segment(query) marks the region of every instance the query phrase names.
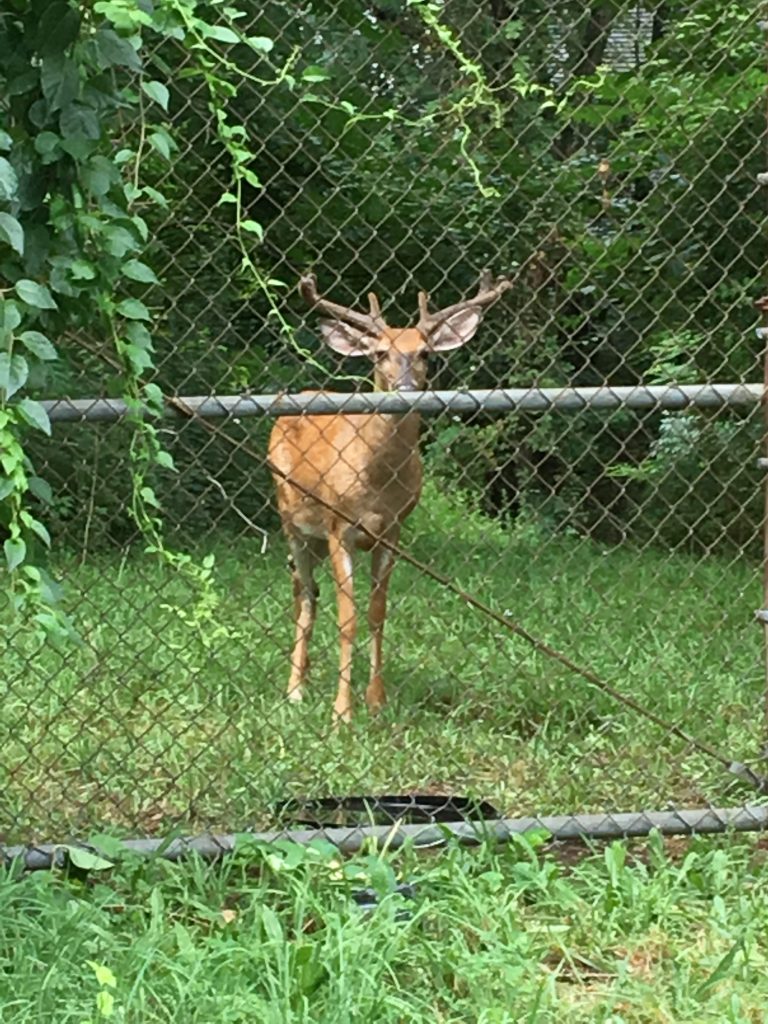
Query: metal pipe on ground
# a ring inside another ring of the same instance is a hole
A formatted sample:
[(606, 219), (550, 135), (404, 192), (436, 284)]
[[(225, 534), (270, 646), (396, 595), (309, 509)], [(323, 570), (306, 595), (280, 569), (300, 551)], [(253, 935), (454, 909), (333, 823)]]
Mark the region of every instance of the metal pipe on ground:
[[(483, 841), (508, 842), (512, 836), (543, 829), (556, 841), (581, 839), (608, 840), (645, 837), (654, 829), (667, 836), (686, 836), (761, 831), (768, 827), (768, 805), (746, 805), (740, 808), (691, 809), (517, 818), (477, 822), (466, 821), (434, 825), (412, 824), (293, 830), (247, 833), (247, 841), (269, 843), (279, 839), (304, 844), (320, 839), (331, 843), (344, 853), (355, 853), (369, 840), (385, 841), (388, 849), (398, 848), (410, 841), (415, 848), (438, 848), (454, 841), (464, 845), (477, 845)], [(125, 853), (162, 857), (174, 861), (194, 853), (210, 861), (233, 852), (237, 843), (244, 842), (242, 832), (240, 836), (207, 834), (168, 841), (163, 839), (132, 839), (121, 841)], [(14, 863), (27, 870), (40, 870), (67, 864), (69, 848), (78, 848), (99, 853), (98, 849), (88, 844), (74, 843), (0, 847), (0, 858), (7, 867)]]

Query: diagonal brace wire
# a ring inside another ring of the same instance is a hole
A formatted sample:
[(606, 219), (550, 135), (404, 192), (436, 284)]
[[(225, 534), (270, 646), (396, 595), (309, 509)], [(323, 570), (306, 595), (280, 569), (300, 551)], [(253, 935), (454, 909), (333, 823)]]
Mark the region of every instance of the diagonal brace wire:
[[(370, 539), (453, 593), (460, 599), (513, 634), (524, 640), (540, 653), (560, 664), (618, 702), (653, 722), (669, 734), (681, 739), (696, 750), (721, 764), (728, 772), (762, 792), (768, 792), (768, 778), (760, 775), (745, 764), (730, 757), (717, 748), (693, 736), (674, 722), (669, 721), (604, 680), (589, 668), (580, 665), (569, 657), (532, 633), (517, 622), (498, 612), (454, 582), (451, 578), (416, 558), (397, 544), (377, 535), (310, 489), (295, 481), (268, 460), (265, 461), (270, 471), (350, 525), (362, 530)], [(169, 403), (187, 417), (200, 423), (211, 433), (221, 438), (260, 462), (263, 458), (251, 446), (228, 435), (222, 428), (207, 421), (186, 405), (182, 399), (170, 398)]]

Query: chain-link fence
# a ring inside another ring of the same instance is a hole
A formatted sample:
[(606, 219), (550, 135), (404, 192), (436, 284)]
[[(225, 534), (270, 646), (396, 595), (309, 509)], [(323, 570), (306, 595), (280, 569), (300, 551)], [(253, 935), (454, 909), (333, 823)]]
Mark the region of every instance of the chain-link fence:
[[(80, 336), (60, 380), (47, 385), (53, 417), (84, 416), (83, 423), (55, 422), (53, 442), (36, 442), (35, 461), (51, 484), (52, 563), (80, 643), (42, 643), (20, 630), (7, 654), (0, 736), (6, 767), (4, 842), (109, 832), (127, 834), (279, 828), (310, 813), (285, 811), (286, 800), (388, 793), (481, 798), (504, 818), (732, 806), (754, 802), (765, 730), (762, 634), (753, 617), (761, 599), (762, 340), (754, 331), (766, 251), (757, 174), (764, 170), (764, 54), (752, 4), (593, 2), (309, 2), (246, 4), (249, 35), (271, 42), (271, 76), (258, 52), (232, 70), (227, 122), (253, 160), (236, 196), (205, 82), (187, 68), (171, 41), (155, 53), (154, 73), (167, 84), (175, 153), (148, 169), (168, 205), (152, 226), (151, 256), (163, 279), (142, 295), (155, 321), (156, 382), (173, 400), (158, 429), (177, 470), (155, 473), (169, 549), (190, 554), (196, 575), (149, 554), (132, 518), (131, 425), (108, 382), (116, 370), (104, 338)], [(306, 389), (367, 393), (331, 416), (319, 397), (286, 398)], [(377, 392), (420, 388), (429, 375), (424, 397)]]

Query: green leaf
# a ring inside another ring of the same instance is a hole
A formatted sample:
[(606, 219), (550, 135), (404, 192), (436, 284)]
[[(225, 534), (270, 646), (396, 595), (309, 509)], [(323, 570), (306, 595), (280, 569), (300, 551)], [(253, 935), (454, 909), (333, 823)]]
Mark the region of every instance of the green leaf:
[(42, 61), (41, 72), (41, 87), (51, 113), (66, 107), (77, 98), (80, 88), (80, 78), (78, 66), (75, 61), (65, 57), (61, 54), (47, 57)]
[(0, 357), (0, 389), (4, 389), (6, 398), (10, 398), (26, 383), (29, 373), (27, 361), (23, 356), (16, 354), (11, 356), (6, 352), (1, 352)]
[(285, 943), (285, 936), (280, 919), (275, 911), (267, 905), (261, 906), (261, 922), (267, 937), (271, 941), (281, 946)]
[(158, 466), (171, 470), (175, 470), (176, 467), (171, 454), (163, 449), (157, 452), (155, 460)]
[(0, 502), (10, 495), (15, 489), (15, 485), (14, 481), (7, 477), (4, 479), (0, 479)]
[(14, 450), (8, 450), (4, 451), (0, 448), (0, 465), (7, 476), (11, 476), (22, 466), (23, 460), (23, 454)]
[(145, 486), (140, 489), (140, 496), (146, 504), (156, 509), (160, 509), (161, 507), (154, 492), (151, 488)]
[(30, 517), (29, 528), (45, 545), (49, 549), (51, 546), (51, 538), (49, 532), (43, 523), (36, 519)]
[(8, 160), (4, 157), (0, 157), (0, 202), (7, 202), (15, 197), (18, 187), (18, 179), (14, 169)]
[(32, 307), (38, 309), (58, 309), (57, 305), (55, 301), (52, 297), (48, 288), (33, 281), (28, 279), (21, 279), (16, 282), (15, 289), (17, 295), (23, 302)]
[(102, 70), (114, 66), (125, 67), (135, 71), (141, 70), (142, 62), (136, 50), (129, 40), (120, 36), (111, 29), (101, 28), (96, 31), (93, 40), (98, 62)]
[(164, 111), (168, 112), (169, 96), (169, 90), (163, 83), (155, 80), (142, 82), (142, 88), (146, 95), (160, 106)]
[(60, 113), (59, 124), (63, 139), (83, 138), (87, 140), (99, 140), (101, 133), (101, 127), (96, 112), (91, 108), (81, 104), (72, 102)]
[(107, 860), (91, 850), (82, 847), (72, 846), (65, 846), (68, 857), (72, 864), (83, 870), (104, 870), (114, 867), (113, 863)]
[(205, 25), (201, 25), (201, 30), (204, 37), (218, 41), (223, 43), (236, 44), (242, 41), (240, 36), (231, 29), (225, 26)]
[(274, 47), (274, 41), (268, 37), (258, 36), (246, 36), (246, 41), (253, 50), (259, 53), (268, 54)]
[(20, 333), (19, 339), (26, 349), (42, 361), (52, 361), (57, 360), (58, 356), (55, 348), (46, 336), (37, 331), (30, 330)]
[(138, 249), (139, 244), (134, 234), (125, 227), (105, 222), (99, 229), (105, 241), (107, 250), (111, 255), (121, 259), (127, 252)]
[(152, 17), (143, 10), (144, 4), (133, 2), (127, 3), (123, 0), (99, 0), (94, 5), (94, 10), (99, 14), (103, 14), (117, 29), (134, 32), (142, 26), (152, 24)]
[(116, 977), (110, 969), (104, 965), (89, 960), (85, 962), (94, 970), (98, 984), (104, 987), (116, 988), (117, 984)]
[(42, 156), (53, 155), (60, 145), (61, 141), (60, 137), (52, 131), (43, 131), (35, 136), (34, 145), (36, 151)]
[(81, 171), (82, 179), (85, 186), (92, 195), (103, 196), (107, 194), (112, 183), (115, 178), (115, 173), (112, 163), (106, 157), (97, 154), (91, 158)]
[(84, 135), (74, 135), (71, 137), (62, 139), (60, 144), (63, 151), (78, 161), (82, 161), (86, 159), (93, 153), (97, 146), (96, 141), (85, 137)]
[(0, 332), (13, 332), (20, 325), (22, 317), (17, 303), (13, 300), (0, 301)]
[(37, 31), (36, 47), (41, 54), (45, 56), (50, 54), (63, 53), (78, 36), (80, 25), (80, 15), (78, 11), (64, 0), (60, 0), (47, 5), (40, 19)]
[(101, 988), (96, 996), (96, 1004), (99, 1015), (106, 1019), (113, 1017), (115, 1000), (111, 992)]
[(51, 605), (58, 603), (63, 597), (63, 587), (49, 576), (44, 570), (38, 570), (40, 579), (40, 589), (41, 595), (46, 602)]
[(125, 333), (128, 339), (138, 347), (151, 352), (153, 347), (151, 334), (144, 323), (135, 320), (125, 324)]
[[(80, 289), (69, 275), (70, 267), (57, 262), (52, 266), (49, 277), (49, 284), (52, 291), (54, 292), (72, 297), (77, 297), (80, 293)], [(53, 263), (56, 258), (54, 258), (50, 261)]]
[(128, 344), (123, 346), (122, 351), (125, 356), (129, 359), (134, 372), (140, 373), (144, 370), (152, 367), (152, 360), (146, 349), (140, 347), (133, 344)]
[(0, 151), (9, 151), (12, 147), (13, 141), (10, 135), (4, 130), (0, 129)]
[(155, 188), (147, 185), (143, 189), (143, 193), (157, 204), (166, 209), (168, 208), (168, 202), (165, 196)]
[[(107, 857), (117, 861), (127, 857), (129, 860), (132, 856), (136, 856), (126, 849), (120, 839), (108, 833), (98, 832), (90, 835), (87, 840), (88, 844)], [(89, 966), (94, 966), (90, 962)]]
[(241, 171), (244, 179), (255, 188), (262, 188), (262, 182), (252, 170), (246, 168)]
[(315, 65), (311, 65), (302, 71), (302, 80), (311, 83), (326, 81), (331, 77), (327, 71), (319, 66)]
[(69, 271), (74, 280), (93, 280), (96, 276), (96, 271), (92, 264), (85, 260), (81, 259), (76, 259), (70, 264)]
[(0, 238), (9, 244), (13, 250), (17, 252), (21, 257), (24, 253), (24, 232), (22, 227), (18, 220), (6, 212), (0, 212)]
[(148, 239), (149, 231), (146, 221), (138, 215), (134, 215), (131, 219), (131, 223), (135, 226), (141, 238), (145, 243)]
[(145, 305), (138, 299), (129, 298), (123, 300), (116, 305), (116, 311), (122, 316), (128, 319), (135, 320), (151, 320), (151, 315)]
[(154, 383), (149, 383), (144, 386), (143, 392), (144, 398), (150, 411), (157, 415), (161, 415), (164, 409), (164, 399), (163, 394), (159, 386)]
[(692, 998), (698, 1001), (702, 1000), (713, 987), (729, 975), (737, 954), (742, 951), (743, 945), (743, 939), (739, 938), (724, 955), (709, 976), (697, 987), (692, 994)]
[(154, 271), (150, 267), (136, 259), (133, 259), (126, 262), (122, 269), (125, 276), (132, 280), (143, 283), (159, 283)]
[(48, 414), (45, 409), (40, 403), (29, 398), (23, 398), (17, 405), (18, 412), (29, 425), (41, 431), (50, 437), (51, 434), (51, 426)]
[(264, 239), (264, 229), (261, 224), (252, 220), (245, 220), (240, 223), (241, 229), (245, 231), (256, 235), (260, 241)]
[(8, 82), (6, 89), (6, 93), (7, 97), (23, 95), (37, 89), (39, 84), (39, 69), (35, 67), (31, 67), (20, 73), (15, 74)]
[(171, 143), (170, 136), (165, 132), (159, 130), (152, 133), (148, 138), (150, 145), (162, 156), (169, 161), (171, 160)]
[(19, 538), (7, 538), (4, 543), (4, 552), (8, 569), (11, 573), (23, 562), (26, 556), (26, 545), (23, 539)]
[(33, 476), (28, 479), (29, 490), (37, 499), (46, 504), (51, 504), (53, 500), (53, 496), (51, 488), (47, 481), (37, 476)]

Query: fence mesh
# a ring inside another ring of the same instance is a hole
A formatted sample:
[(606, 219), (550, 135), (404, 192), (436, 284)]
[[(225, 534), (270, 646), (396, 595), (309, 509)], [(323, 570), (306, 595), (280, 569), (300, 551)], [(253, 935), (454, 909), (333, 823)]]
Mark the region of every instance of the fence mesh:
[[(165, 213), (152, 213), (150, 260), (163, 279), (142, 294), (155, 319), (156, 383), (176, 396), (363, 389), (414, 337), (400, 334), (374, 366), (323, 344), (318, 316), (295, 289), (300, 276), (312, 269), (323, 297), (365, 313), (374, 290), (389, 324), (415, 326), (421, 289), (437, 310), (474, 294), (483, 267), (514, 279), (465, 346), (429, 357), (430, 388), (473, 388), (760, 382), (762, 355), (754, 308), (765, 260), (764, 212), (755, 177), (764, 167), (764, 56), (752, 4), (595, 2), (308, 2), (244, 4), (247, 34), (274, 42), (269, 54), (237, 53), (227, 111), (259, 180), (241, 181), (242, 211), (232, 201), (231, 155), (222, 147), (206, 86), (171, 40), (154, 52), (152, 74), (170, 89), (169, 119), (176, 150), (145, 165), (149, 183), (167, 197)], [(81, 644), (45, 644), (19, 629), (6, 653), (0, 736), (6, 769), (2, 839), (10, 842), (95, 832), (267, 828), (280, 824), (280, 800), (360, 793), (460, 794), (487, 800), (504, 816), (740, 804), (754, 796), (697, 746), (617, 701), (401, 560), (392, 574), (384, 649), (387, 707), (368, 715), (368, 556), (356, 555), (354, 581), (359, 626), (352, 660), (354, 724), (333, 728), (339, 649), (335, 590), (327, 561), (319, 568), (319, 613), (311, 647), (311, 674), (301, 705), (287, 698), (294, 632), (292, 586), (267, 458), (270, 418), (225, 420), (212, 431), (193, 418), (160, 427), (177, 469), (158, 476), (167, 542), (205, 570), (196, 583), (148, 554), (131, 518), (130, 424), (56, 425), (52, 442), (35, 442), (35, 462), (52, 487), (53, 564)], [(424, 489), (398, 540), (404, 549), (659, 716), (738, 761), (758, 761), (764, 736), (762, 635), (753, 618), (761, 599), (761, 415), (757, 408), (441, 414), (421, 422)], [(404, 449), (417, 443), (391, 421), (379, 430), (399, 433), (398, 462), (386, 461), (387, 479), (358, 476), (372, 434), (360, 421), (324, 419), (304, 453), (321, 491), (344, 507), (385, 511), (409, 489)], [(108, 338), (82, 335), (44, 397), (113, 395)], [(361, 344), (337, 331), (336, 349)]]

